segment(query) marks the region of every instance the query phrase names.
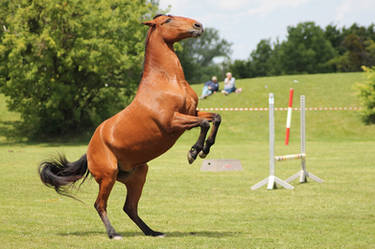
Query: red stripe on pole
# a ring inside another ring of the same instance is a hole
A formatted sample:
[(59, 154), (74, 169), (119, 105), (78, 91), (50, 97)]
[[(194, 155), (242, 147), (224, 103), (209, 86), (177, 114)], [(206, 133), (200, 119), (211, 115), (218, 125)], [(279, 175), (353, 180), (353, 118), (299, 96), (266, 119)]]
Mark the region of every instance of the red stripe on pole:
[(290, 88), (289, 95), (288, 111), (287, 115), (286, 130), (285, 145), (288, 145), (289, 143), (290, 128), (291, 124), (292, 109), (293, 97), (294, 89), (292, 88)]
[(288, 145), (289, 141), (290, 128), (286, 128), (286, 134), (285, 145)]
[(292, 88), (290, 88), (289, 95), (289, 100), (288, 107), (292, 107), (293, 97), (294, 89)]

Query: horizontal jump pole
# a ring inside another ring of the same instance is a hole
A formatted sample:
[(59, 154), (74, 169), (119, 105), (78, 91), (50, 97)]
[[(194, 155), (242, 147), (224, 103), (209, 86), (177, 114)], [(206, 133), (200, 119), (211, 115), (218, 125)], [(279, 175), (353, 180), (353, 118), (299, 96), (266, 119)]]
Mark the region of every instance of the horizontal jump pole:
[(302, 159), (306, 158), (306, 154), (304, 153), (300, 154), (294, 154), (279, 156), (275, 156), (275, 160), (278, 161), (283, 161), (297, 159)]

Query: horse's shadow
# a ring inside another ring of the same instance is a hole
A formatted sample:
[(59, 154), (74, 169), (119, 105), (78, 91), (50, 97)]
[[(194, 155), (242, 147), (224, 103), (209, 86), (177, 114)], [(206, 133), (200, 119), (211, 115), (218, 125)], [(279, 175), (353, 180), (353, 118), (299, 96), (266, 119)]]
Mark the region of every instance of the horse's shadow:
[[(202, 237), (213, 238), (232, 237), (239, 234), (239, 232), (217, 231), (201, 231), (185, 232), (175, 231), (165, 232), (166, 238), (171, 237), (169, 238), (180, 237)], [(78, 231), (76, 232), (58, 233), (59, 236), (82, 236), (101, 235), (106, 236), (105, 232), (101, 231), (88, 231), (80, 232), (82, 231)], [(120, 232), (119, 234), (124, 237), (131, 237), (146, 236), (141, 232)]]
[(239, 233), (238, 232), (220, 231), (199, 231), (187, 232), (171, 231), (173, 232), (168, 232), (166, 233), (166, 237), (202, 237), (213, 238), (232, 237)]

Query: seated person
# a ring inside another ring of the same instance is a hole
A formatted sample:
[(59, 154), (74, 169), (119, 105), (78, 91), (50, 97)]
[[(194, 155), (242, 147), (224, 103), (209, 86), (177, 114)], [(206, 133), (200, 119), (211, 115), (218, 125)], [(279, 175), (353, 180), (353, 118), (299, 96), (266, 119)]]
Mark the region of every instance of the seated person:
[(242, 91), (242, 88), (238, 88), (238, 90), (235, 85), (235, 79), (230, 72), (228, 72), (224, 81), (224, 90), (221, 92), (225, 95), (227, 95), (233, 92), (234, 92), (238, 93)]
[(214, 75), (211, 80), (206, 82), (204, 85), (202, 92), (201, 99), (205, 98), (219, 90), (219, 86), (216, 75), (215, 77)]

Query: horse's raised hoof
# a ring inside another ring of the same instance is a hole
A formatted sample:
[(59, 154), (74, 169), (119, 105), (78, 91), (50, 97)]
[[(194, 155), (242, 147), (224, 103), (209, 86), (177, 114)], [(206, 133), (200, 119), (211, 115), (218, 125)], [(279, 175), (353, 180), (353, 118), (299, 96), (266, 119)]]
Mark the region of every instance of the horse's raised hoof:
[(187, 155), (187, 157), (189, 164), (192, 164), (195, 160), (195, 159), (192, 154), (190, 150)]
[(202, 151), (199, 153), (199, 157), (203, 159), (206, 158), (207, 154)]
[(192, 164), (195, 160), (197, 158), (198, 152), (193, 146), (189, 151), (187, 155), (188, 160), (189, 164)]

